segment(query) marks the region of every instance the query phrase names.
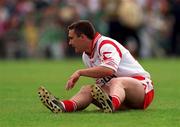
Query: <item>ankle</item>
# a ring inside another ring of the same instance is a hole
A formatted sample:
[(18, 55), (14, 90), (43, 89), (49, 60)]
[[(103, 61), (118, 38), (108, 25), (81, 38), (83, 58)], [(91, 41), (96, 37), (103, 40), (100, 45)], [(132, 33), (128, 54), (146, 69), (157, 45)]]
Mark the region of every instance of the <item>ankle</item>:
[(63, 106), (66, 112), (72, 112), (76, 110), (77, 109), (77, 105), (75, 101), (71, 100), (62, 100), (64, 101), (60, 101), (60, 102)]
[(113, 95), (112, 97), (111, 95), (112, 99), (113, 111), (115, 111), (119, 109), (121, 104), (119, 97), (115, 95)]

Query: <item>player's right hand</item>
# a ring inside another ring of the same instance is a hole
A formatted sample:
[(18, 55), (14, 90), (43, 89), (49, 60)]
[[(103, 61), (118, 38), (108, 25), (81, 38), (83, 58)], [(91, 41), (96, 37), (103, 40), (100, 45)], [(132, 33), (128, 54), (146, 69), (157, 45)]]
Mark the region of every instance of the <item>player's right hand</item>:
[(75, 84), (78, 80), (80, 76), (79, 72), (77, 71), (72, 74), (67, 82), (66, 86), (66, 90), (69, 90), (73, 88)]

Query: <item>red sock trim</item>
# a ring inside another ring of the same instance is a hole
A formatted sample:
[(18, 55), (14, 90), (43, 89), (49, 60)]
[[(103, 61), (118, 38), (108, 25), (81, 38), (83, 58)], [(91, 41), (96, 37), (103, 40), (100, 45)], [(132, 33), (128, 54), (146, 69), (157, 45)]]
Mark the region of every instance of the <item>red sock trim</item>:
[(112, 102), (114, 109), (114, 110), (118, 110), (120, 106), (121, 103), (119, 97), (115, 95), (113, 96), (112, 97)]
[(65, 100), (61, 102), (64, 104), (64, 109), (65, 107), (66, 112), (72, 112), (76, 110), (77, 106), (75, 101), (69, 100)]

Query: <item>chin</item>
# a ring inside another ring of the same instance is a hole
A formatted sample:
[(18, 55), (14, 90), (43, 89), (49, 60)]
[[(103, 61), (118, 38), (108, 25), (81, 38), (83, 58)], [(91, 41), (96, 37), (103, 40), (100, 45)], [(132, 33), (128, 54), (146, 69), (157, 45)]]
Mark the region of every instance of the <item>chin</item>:
[(78, 50), (75, 50), (75, 53), (79, 53), (77, 54), (82, 53)]

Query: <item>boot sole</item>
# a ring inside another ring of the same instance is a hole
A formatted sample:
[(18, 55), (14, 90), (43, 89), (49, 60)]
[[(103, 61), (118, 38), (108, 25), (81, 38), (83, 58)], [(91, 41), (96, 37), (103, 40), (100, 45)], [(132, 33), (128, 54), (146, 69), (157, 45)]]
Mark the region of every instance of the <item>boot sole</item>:
[(38, 94), (40, 99), (44, 106), (45, 106), (54, 113), (57, 113), (64, 112), (64, 108), (63, 107), (58, 101), (56, 98), (56, 97), (53, 96), (49, 91), (44, 88), (46, 87), (41, 86), (38, 90)]
[(108, 95), (99, 87), (99, 86), (96, 85), (92, 86), (92, 92), (91, 92), (93, 99), (94, 99), (99, 102), (102, 106), (103, 112), (108, 113), (112, 113), (113, 111), (112, 102)]

